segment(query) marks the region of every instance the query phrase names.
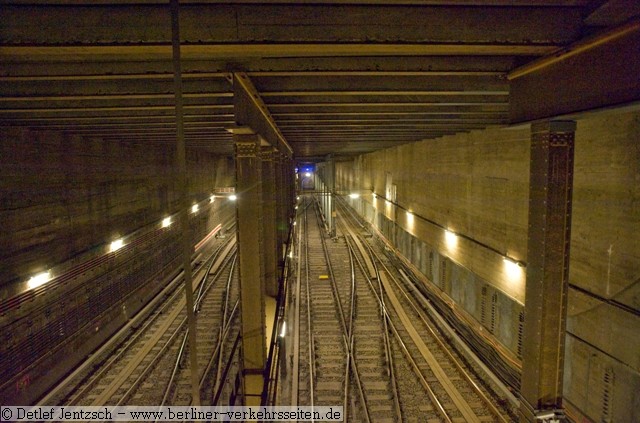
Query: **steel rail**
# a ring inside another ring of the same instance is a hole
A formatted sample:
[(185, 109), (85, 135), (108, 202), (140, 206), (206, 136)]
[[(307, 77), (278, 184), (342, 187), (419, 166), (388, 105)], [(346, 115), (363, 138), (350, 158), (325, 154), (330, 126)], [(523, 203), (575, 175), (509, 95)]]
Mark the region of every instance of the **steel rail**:
[[(292, 377), (292, 387), (291, 404), (294, 408), (298, 403), (299, 379), (300, 335), (300, 325), (301, 317), (300, 313), (301, 277), (301, 267), (302, 241), (302, 234), (303, 230), (298, 231), (297, 256), (298, 262), (296, 272), (296, 280), (294, 296), (295, 300), (293, 314), (294, 323), (293, 334), (293, 350)], [(308, 206), (308, 202), (305, 197), (306, 204), (304, 210), (305, 212)]]
[(413, 309), (418, 315), (428, 331), (447, 356), (463, 376), (475, 392), (493, 414), (503, 423), (509, 423), (477, 384), (471, 377), (460, 361), (455, 357), (451, 351), (451, 347), (446, 345), (440, 338), (440, 336), (436, 331), (431, 323), (428, 322), (425, 313), (415, 303), (415, 301), (401, 285), (389, 270), (387, 266), (383, 263), (378, 255), (375, 251), (371, 250), (371, 252), (381, 264), (389, 276), (391, 281), (398, 287), (398, 289), (406, 299)]
[[(378, 271), (373, 261), (368, 257), (364, 248), (355, 235), (346, 224), (344, 225), (358, 248), (352, 247), (354, 252), (354, 256), (369, 286), (379, 305), (383, 316), (383, 320), (387, 323), (394, 334), (405, 357), (434, 405), (436, 410), (440, 413), (445, 422), (449, 423), (453, 422), (435, 393), (432, 389), (422, 373), (417, 363), (410, 353), (394, 324), (385, 305), (382, 287), (378, 275)], [(373, 279), (378, 280), (378, 292), (374, 286)], [(354, 251), (358, 250), (362, 256), (363, 263)], [(399, 402), (397, 398), (397, 386), (396, 388), (396, 403), (399, 408)], [(341, 207), (345, 208), (345, 205), (339, 203)], [(389, 354), (390, 352), (390, 343), (389, 345)]]
[[(207, 376), (216, 357), (222, 357), (223, 352), (222, 349), (224, 342), (228, 340), (232, 326), (232, 322), (239, 308), (240, 300), (237, 300), (234, 305), (231, 311), (229, 323), (225, 327), (221, 329), (221, 334), (222, 342), (218, 343), (209, 361), (205, 371), (201, 377), (199, 386), (202, 391), (207, 380)], [(212, 391), (212, 396), (222, 388), (224, 377), (220, 370), (222, 362), (220, 358), (216, 378), (216, 383)]]
[[(396, 412), (396, 421), (402, 421), (402, 411), (399, 402), (398, 390), (393, 363), (393, 357), (391, 351), (391, 345), (388, 333), (388, 326), (387, 317), (383, 312), (386, 308), (384, 302), (384, 298), (381, 294), (380, 299), (380, 311), (383, 324), (383, 336), (385, 351), (385, 357), (392, 387), (392, 393), (394, 401), (394, 408)], [(375, 274), (378, 280), (379, 290), (382, 294), (382, 287), (378, 278), (379, 273), (377, 267), (374, 262), (367, 263), (367, 268), (370, 276), (373, 267), (373, 274)], [(340, 223), (346, 230), (355, 243), (360, 244), (352, 231), (347, 225), (347, 224), (341, 221)], [(345, 236), (350, 253), (351, 259), (356, 256), (355, 251), (355, 247), (349, 242), (349, 238)], [(364, 228), (364, 226), (358, 221), (360, 228)], [(363, 276), (368, 277), (363, 268)], [(351, 216), (356, 220), (352, 212)]]
[[(88, 393), (103, 376), (111, 370), (113, 365), (123, 356), (130, 351), (130, 349), (143, 335), (150, 326), (153, 325), (183, 292), (184, 287), (179, 285), (182, 280), (182, 272), (171, 282), (171, 283), (151, 300), (149, 304), (154, 304), (170, 291), (169, 297), (156, 306), (156, 310), (150, 311), (143, 308), (134, 319), (139, 315), (146, 313), (152, 313), (152, 318), (144, 321), (143, 325), (134, 332), (131, 336), (127, 337), (115, 354), (111, 354), (108, 359), (104, 360), (100, 365), (98, 370), (85, 377), (85, 379), (90, 378), (85, 384), (74, 390), (65, 396), (65, 398), (71, 398), (67, 404), (63, 398), (63, 403), (70, 405), (74, 405)], [(67, 378), (53, 391), (57, 391), (63, 389), (72, 382), (72, 378)], [(81, 367), (91, 364), (93, 357), (99, 356), (99, 353), (92, 356), (87, 362), (82, 364)], [(194, 273), (199, 273), (205, 265), (197, 267)], [(207, 261), (213, 262), (214, 252)], [(118, 337), (121, 333), (119, 332), (114, 336)], [(44, 400), (51, 397), (49, 394)]]
[(206, 377), (210, 371), (214, 361), (217, 359), (216, 374), (214, 378), (214, 383), (213, 392), (217, 391), (218, 386), (222, 383), (221, 378), (221, 370), (223, 358), (223, 353), (224, 343), (227, 339), (228, 333), (237, 308), (240, 300), (237, 300), (228, 318), (227, 317), (229, 309), (229, 294), (234, 277), (235, 266), (237, 262), (237, 253), (235, 253), (231, 263), (230, 273), (224, 290), (224, 301), (221, 312), (222, 320), (219, 331), (218, 340), (214, 352), (209, 359), (206, 368), (201, 377), (199, 386), (201, 391), (202, 390), (206, 381)]
[[(385, 354), (385, 360), (390, 377), (393, 400), (396, 417), (396, 421), (403, 421), (401, 407), (399, 403), (397, 382), (396, 379), (393, 364), (393, 357), (391, 353), (391, 345), (388, 333), (387, 317), (384, 312), (385, 308), (384, 301), (380, 301), (377, 297), (381, 317), (383, 324), (383, 338)], [(345, 236), (345, 240), (349, 249), (350, 259), (355, 267), (355, 261), (359, 260), (356, 254), (356, 248), (351, 243), (348, 236)], [(358, 263), (361, 267), (362, 274), (370, 285), (371, 289), (374, 289), (370, 278), (365, 270), (364, 266), (358, 261)], [(348, 233), (349, 229), (344, 223), (339, 221), (340, 225), (345, 228)], [(349, 236), (354, 237), (351, 232)]]
[[(379, 293), (377, 292), (370, 278), (366, 278), (366, 279), (373, 294), (380, 305), (385, 317), (389, 324), (389, 327), (394, 335), (404, 355), (421, 384), (437, 410), (440, 414), (446, 423), (453, 423), (453, 420), (449, 416), (435, 393), (432, 389), (422, 373), (417, 363), (409, 351), (389, 315), (388, 310), (384, 306)], [(362, 263), (356, 255), (356, 260), (361, 269), (362, 272), (366, 274), (366, 265)]]
[(307, 308), (307, 321), (308, 349), (310, 396), (310, 406), (314, 408), (314, 385), (316, 372), (315, 371), (315, 360), (314, 347), (311, 326), (312, 328), (311, 309), (310, 282), (310, 277), (308, 245), (309, 244), (308, 237), (308, 223), (306, 209), (305, 207), (304, 222), (304, 230), (303, 230), (305, 237), (304, 244), (305, 254), (305, 280)]
[[(91, 403), (95, 405), (101, 405), (106, 403), (109, 398), (125, 383), (130, 373), (152, 352), (154, 347), (159, 343), (161, 338), (166, 334), (183, 310), (187, 301), (183, 298), (173, 310), (162, 324), (158, 330), (129, 361), (123, 370), (122, 369), (111, 383)], [(163, 354), (175, 340), (177, 334), (188, 320), (183, 318), (171, 335), (168, 342), (163, 345), (155, 356), (148, 365), (146, 365), (141, 374), (131, 385), (126, 392), (128, 396), (139, 384), (144, 379), (143, 376), (148, 374), (155, 362), (161, 358)], [(197, 277), (191, 282), (197, 288), (206, 283), (208, 273), (212, 266), (201, 266), (207, 268), (202, 277)], [(210, 261), (215, 263), (216, 257), (215, 252), (211, 257)], [(122, 403), (127, 397), (123, 397), (118, 403)], [(184, 292), (182, 287), (179, 292)]]
[[(115, 362), (128, 352), (143, 335), (149, 327), (155, 323), (172, 303), (178, 299), (178, 296), (182, 294), (182, 287), (177, 285), (181, 283), (181, 278), (176, 278), (174, 289), (166, 300), (160, 304), (158, 309), (153, 312), (152, 318), (145, 320), (144, 324), (122, 343), (120, 348), (114, 354), (110, 354), (108, 358), (99, 365), (99, 369), (86, 377), (91, 378), (88, 382), (84, 384), (78, 389), (73, 390), (62, 402), (68, 405), (74, 405), (87, 394), (104, 375), (110, 371)], [(157, 295), (164, 295), (164, 290)], [(69, 397), (69, 402), (64, 400)], [(68, 381), (63, 381), (64, 385)]]
[[(375, 252), (369, 244), (365, 243), (371, 257), (375, 259), (373, 261), (377, 268), (376, 262), (382, 266), (390, 278), (410, 304), (412, 308), (418, 315), (425, 326), (434, 339), (447, 356), (463, 376), (472, 389), (485, 404), (491, 413), (498, 418), (500, 422), (506, 423), (508, 422), (500, 412), (471, 377), (468, 372), (460, 362), (453, 354), (450, 349), (440, 338), (431, 324), (427, 321), (423, 311), (418, 308), (415, 302), (401, 286), (390, 270), (384, 263), (379, 254)], [(339, 204), (344, 208), (346, 208), (345, 204)], [(381, 282), (381, 277), (378, 281)], [(356, 217), (352, 215), (353, 219)]]
[[(353, 341), (352, 343), (350, 331), (347, 326), (341, 300), (332, 266), (325, 239), (321, 236), (322, 245), (326, 263), (329, 273), (329, 277), (333, 293), (338, 310), (342, 330), (342, 334), (345, 350), (346, 359), (345, 361), (346, 367), (345, 375), (349, 374), (348, 367), (352, 368), (358, 391), (358, 395), (363, 406), (365, 413), (366, 421), (370, 422), (371, 420), (357, 365), (352, 349)], [(349, 377), (345, 377), (345, 391), (343, 403), (343, 412), (346, 417), (348, 414), (348, 402), (347, 397), (349, 381)], [(319, 200), (315, 200), (315, 211), (319, 229), (321, 230), (323, 225), (321, 225)], [(355, 293), (355, 275), (354, 273), (353, 287)], [(353, 313), (350, 317), (350, 323), (353, 319)]]
[[(396, 415), (397, 421), (402, 421), (402, 414), (397, 393), (397, 382), (395, 376), (393, 365), (393, 360), (391, 348), (391, 345), (388, 334), (388, 321), (389, 317), (388, 314), (383, 314), (382, 317), (384, 329), (385, 353), (387, 357), (388, 369), (390, 376), (394, 397), (394, 404), (396, 411)], [(386, 309), (386, 305), (384, 301), (383, 288), (381, 281), (380, 274), (377, 264), (373, 260), (373, 266), (377, 275), (378, 287), (380, 293), (381, 311)]]
[[(158, 361), (163, 357), (165, 353), (173, 344), (173, 343), (177, 338), (179, 333), (183, 330), (184, 326), (187, 322), (187, 317), (185, 316), (173, 332), (167, 341), (144, 368), (137, 377), (135, 381), (131, 384), (123, 395), (118, 401), (116, 405), (118, 406), (123, 405), (124, 402), (128, 400), (138, 387), (140, 385), (153, 369)], [(184, 350), (187, 339), (186, 333), (180, 348)], [(177, 363), (174, 372), (177, 370), (178, 365)], [(161, 406), (164, 405), (164, 397)], [(175, 374), (172, 373), (172, 379)]]
[[(202, 302), (205, 296), (214, 285), (222, 271), (225, 269), (231, 259), (230, 255), (234, 260), (236, 255), (231, 252), (235, 243), (232, 237), (230, 240), (220, 246), (216, 251), (212, 257), (206, 271), (203, 283), (200, 283), (197, 295), (194, 301), (194, 314), (198, 314)], [(164, 406), (173, 390), (175, 379), (180, 369), (181, 365), (186, 353), (186, 347), (190, 330), (187, 329), (184, 334), (183, 340), (178, 351), (170, 378), (166, 385), (160, 406)], [(146, 368), (148, 368), (162, 357), (159, 353)], [(211, 270), (216, 266), (215, 273), (211, 277)], [(179, 328), (182, 328), (183, 320)]]

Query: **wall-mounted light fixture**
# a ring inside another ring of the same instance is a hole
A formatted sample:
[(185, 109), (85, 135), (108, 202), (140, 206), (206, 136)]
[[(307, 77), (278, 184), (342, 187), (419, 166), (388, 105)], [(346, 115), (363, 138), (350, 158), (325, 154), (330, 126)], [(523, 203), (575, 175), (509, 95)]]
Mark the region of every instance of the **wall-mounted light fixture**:
[(234, 194), (233, 194), (228, 197), (230, 201), (235, 201), (237, 200), (237, 196)]
[(47, 271), (39, 273), (30, 278), (27, 282), (28, 289), (34, 289), (46, 283), (52, 279), (51, 271), (47, 269)]
[(408, 225), (412, 228), (413, 228), (414, 222), (414, 216), (412, 212), (411, 211), (407, 211), (406, 214), (407, 225)]
[(114, 252), (118, 250), (124, 246), (124, 242), (122, 238), (121, 238), (111, 242), (110, 245), (109, 252)]
[(512, 258), (506, 255), (504, 255), (503, 260), (506, 262), (516, 265), (520, 267), (525, 267), (524, 263), (518, 260)]
[(170, 226), (172, 223), (171, 217), (167, 217), (163, 219), (161, 225), (162, 228), (166, 228)]
[(191, 209), (192, 214), (193, 213), (196, 213), (199, 209), (199, 208), (198, 204), (194, 204)]
[(449, 248), (452, 248), (456, 246), (458, 241), (458, 237), (454, 232), (447, 229), (446, 231), (445, 229), (445, 239), (446, 243)]
[(523, 263), (505, 255), (503, 258), (503, 261), (505, 266), (505, 270), (510, 279), (515, 279), (521, 278), (524, 265)]

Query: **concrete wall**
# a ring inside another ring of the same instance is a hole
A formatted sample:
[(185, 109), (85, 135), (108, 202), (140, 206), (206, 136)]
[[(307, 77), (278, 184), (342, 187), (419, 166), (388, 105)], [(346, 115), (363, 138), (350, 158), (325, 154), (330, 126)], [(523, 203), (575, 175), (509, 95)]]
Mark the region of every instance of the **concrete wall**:
[[(178, 196), (173, 169), (173, 150), (167, 147), (134, 145), (67, 136), (63, 133), (12, 128), (0, 128), (0, 232), (0, 377), (0, 396), (15, 404), (31, 404), (62, 376), (126, 322), (176, 275), (180, 265), (180, 242), (182, 231), (176, 215)], [(189, 235), (194, 245), (220, 224), (227, 227), (235, 219), (235, 205), (226, 201), (211, 201), (210, 197), (216, 188), (234, 186), (235, 167), (232, 160), (201, 151), (188, 151), (189, 202), (200, 205), (197, 213), (189, 213)], [(46, 269), (51, 269), (52, 280), (42, 287), (25, 290), (29, 276)], [(124, 247), (114, 252), (109, 252), (110, 241), (123, 237)], [(164, 229), (160, 223), (165, 216), (171, 216), (174, 223)]]
[[(337, 190), (344, 192), (361, 192), (361, 198), (349, 202), (377, 227), (423, 275), (427, 284), (447, 303), (455, 303), (459, 318), (475, 330), (486, 343), (496, 345), (504, 361), (517, 369), (519, 363), (526, 270), (504, 260), (505, 255), (526, 263), (530, 133), (528, 129), (488, 129), (409, 144), (361, 156), (352, 162), (337, 163)], [(596, 421), (638, 421), (640, 381), (640, 299), (640, 113), (619, 113), (588, 117), (577, 122), (576, 142), (568, 323), (565, 396), (576, 412)]]
[(567, 326), (567, 353), (565, 394), (568, 400), (595, 421), (628, 422), (640, 422), (640, 308), (640, 113), (626, 113), (579, 120), (576, 137), (570, 275), (569, 304)]
[[(173, 149), (168, 147), (135, 145), (67, 135), (57, 132), (10, 128), (0, 128), (0, 260), (0, 287), (66, 261), (92, 248), (128, 234), (169, 214), (175, 213), (177, 196), (173, 168)], [(216, 186), (233, 186), (233, 163), (205, 152), (188, 151), (190, 195), (195, 202), (207, 198)]]

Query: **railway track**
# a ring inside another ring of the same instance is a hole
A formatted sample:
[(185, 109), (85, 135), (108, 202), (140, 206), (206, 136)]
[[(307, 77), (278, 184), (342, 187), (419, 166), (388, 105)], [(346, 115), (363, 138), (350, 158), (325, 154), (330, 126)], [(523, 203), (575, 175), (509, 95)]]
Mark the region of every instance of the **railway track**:
[(302, 224), (299, 282), (300, 295), (299, 362), (299, 405), (344, 405), (347, 419), (353, 421), (394, 422), (398, 421), (493, 422), (512, 422), (514, 417), (505, 405), (507, 401), (483, 384), (475, 369), (449, 345), (444, 334), (412, 295), (411, 280), (400, 270), (396, 269), (376, 245), (362, 236), (363, 226), (345, 205), (339, 206), (337, 238), (329, 242), (323, 231), (321, 222), (309, 198), (305, 198), (299, 220)]
[[(104, 352), (104, 358), (63, 382), (63, 386), (54, 390), (61, 393), (43, 401), (65, 405), (156, 405), (160, 404), (188, 405), (192, 402), (189, 369), (183, 365), (188, 362), (186, 318), (186, 303), (182, 282), (178, 279), (172, 289), (168, 288), (160, 295), (166, 298), (144, 319), (144, 323), (128, 334), (116, 347)], [(229, 237), (226, 241), (216, 240), (211, 257), (194, 271), (193, 286), (197, 322), (198, 358), (201, 386), (201, 397), (212, 399), (213, 394), (206, 390), (215, 388), (205, 384), (206, 375), (218, 372), (219, 362), (210, 363), (212, 356), (223, 357), (225, 337), (238, 326), (237, 300), (238, 296), (237, 278), (234, 271), (235, 255), (235, 237)]]
[(342, 405), (347, 416), (351, 421), (376, 422), (389, 422), (398, 421), (399, 409), (393, 383), (389, 381), (390, 369), (388, 347), (380, 333), (384, 333), (384, 322), (381, 311), (363, 280), (363, 276), (357, 267), (345, 237), (328, 240), (324, 236), (316, 205), (307, 201), (301, 218), (303, 239), (300, 250), (300, 265), (302, 277), (298, 278), (301, 302), (299, 348), (300, 371), (299, 375), (300, 385), (298, 392), (299, 405)]
[[(392, 329), (408, 360), (412, 362), (412, 367), (420, 379), (426, 379), (434, 407), (444, 421), (463, 421), (474, 422), (479, 421), (502, 422), (514, 421), (515, 417), (509, 408), (507, 400), (484, 384), (476, 369), (447, 342), (447, 337), (438, 327), (435, 321), (421, 306), (411, 293), (416, 290), (411, 281), (403, 271), (395, 267), (383, 252), (385, 248), (374, 248), (370, 242), (367, 247), (369, 259), (377, 269), (378, 279), (383, 287), (383, 292), (391, 305), (387, 308)], [(348, 219), (355, 219), (354, 214), (349, 214)]]
[(331, 286), (328, 282), (330, 269), (322, 247), (322, 234), (315, 221), (315, 208), (308, 204), (304, 206), (303, 228), (304, 240), (300, 246), (305, 258), (300, 260), (303, 277), (298, 280), (300, 301), (298, 322), (301, 326), (299, 338), (299, 387), (297, 391), (298, 405), (343, 404), (344, 400), (346, 357), (346, 347), (344, 335), (336, 327), (336, 323), (340, 321), (338, 303)]

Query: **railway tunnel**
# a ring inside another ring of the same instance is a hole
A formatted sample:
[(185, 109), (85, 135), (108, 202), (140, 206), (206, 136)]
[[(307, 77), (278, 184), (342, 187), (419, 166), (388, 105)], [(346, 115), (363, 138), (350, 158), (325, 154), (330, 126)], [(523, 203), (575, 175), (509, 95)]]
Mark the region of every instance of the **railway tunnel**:
[[(135, 349), (136, 334), (164, 326), (151, 347), (182, 354), (175, 365), (158, 352), (158, 362), (142, 371), (120, 365), (114, 392), (121, 404), (141, 405), (155, 387), (143, 378), (167, 368), (167, 393), (148, 404), (343, 405), (348, 421), (513, 421), (638, 422), (640, 406), (640, 26), (638, 2), (623, 0), (387, 0), (251, 1), (7, 0), (0, 2), (0, 228), (0, 401), (1, 405), (111, 404), (108, 389), (99, 379), (103, 367), (119, 366), (120, 350)], [(85, 397), (62, 383), (74, 380), (84, 387)], [(467, 401), (466, 376), (479, 390)], [(154, 323), (159, 315), (174, 316), (166, 323)], [(458, 367), (451, 381), (442, 375)]]

